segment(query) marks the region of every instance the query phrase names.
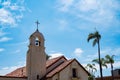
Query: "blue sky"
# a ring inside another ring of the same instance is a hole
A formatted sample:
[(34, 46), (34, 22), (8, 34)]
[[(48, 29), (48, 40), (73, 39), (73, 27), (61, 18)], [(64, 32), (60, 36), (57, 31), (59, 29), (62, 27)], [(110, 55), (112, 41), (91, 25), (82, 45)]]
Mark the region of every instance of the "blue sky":
[[(71, 58), (76, 58), (81, 64), (85, 66), (87, 63), (91, 63), (92, 60), (98, 57), (97, 52), (97, 46), (93, 47), (92, 46), (92, 42), (91, 40), (88, 44), (87, 39), (87, 37), (89, 33), (94, 32), (96, 28), (97, 29), (101, 35), (102, 37), (100, 41), (101, 45), (101, 57), (103, 57), (107, 54), (111, 55), (115, 55), (114, 59), (115, 59), (114, 69), (119, 68), (120, 68), (120, 14), (120, 1), (118, 0), (52, 0), (54, 1), (46, 0), (48, 1), (42, 0), (0, 0), (0, 75), (3, 75), (17, 68), (25, 65), (26, 57), (26, 53), (28, 49), (29, 40), (29, 36), (36, 30), (36, 25), (34, 21), (39, 20), (40, 24), (39, 27), (39, 31), (43, 33), (45, 40), (46, 53), (54, 57), (58, 56), (63, 55), (70, 59)], [(110, 67), (109, 64), (107, 69), (103, 68), (104, 69), (103, 73), (105, 76), (110, 75)], [(99, 71), (97, 71), (96, 76), (100, 75), (99, 74)], [(99, 69), (98, 65), (97, 64), (97, 69)]]

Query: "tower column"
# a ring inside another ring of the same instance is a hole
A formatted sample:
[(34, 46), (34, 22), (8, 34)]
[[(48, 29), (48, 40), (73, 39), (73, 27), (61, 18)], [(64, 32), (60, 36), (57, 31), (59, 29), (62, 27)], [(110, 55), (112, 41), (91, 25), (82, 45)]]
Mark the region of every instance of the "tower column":
[(30, 36), (30, 40), (29, 49), (27, 53), (27, 65), (26, 63), (27, 74), (28, 80), (39, 80), (44, 76), (46, 75), (46, 56), (45, 52), (44, 41), (45, 41), (43, 35), (37, 30)]

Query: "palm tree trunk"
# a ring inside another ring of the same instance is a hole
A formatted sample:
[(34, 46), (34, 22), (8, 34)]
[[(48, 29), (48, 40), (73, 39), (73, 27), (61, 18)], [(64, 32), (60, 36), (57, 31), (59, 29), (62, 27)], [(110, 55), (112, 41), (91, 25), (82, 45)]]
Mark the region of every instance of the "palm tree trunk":
[(111, 69), (112, 73), (111, 71), (112, 75), (112, 80), (114, 80), (113, 69), (113, 64), (111, 62)]
[(100, 49), (99, 38), (98, 41), (98, 52), (99, 62), (100, 70), (101, 80), (103, 80), (102, 69), (101, 61), (100, 58), (101, 60), (100, 53)]

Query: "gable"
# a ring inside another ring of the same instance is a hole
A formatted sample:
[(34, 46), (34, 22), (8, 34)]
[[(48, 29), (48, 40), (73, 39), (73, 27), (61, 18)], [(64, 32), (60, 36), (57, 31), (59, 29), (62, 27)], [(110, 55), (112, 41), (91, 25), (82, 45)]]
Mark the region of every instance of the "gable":
[(79, 64), (81, 63), (77, 63), (79, 62), (75, 59), (70, 59), (72, 60), (68, 60), (66, 61), (55, 69), (48, 74), (47, 75), (48, 80), (50, 78), (52, 78), (52, 80), (70, 80), (71, 79), (72, 80), (73, 77), (74, 79), (73, 75), (73, 71), (71, 70), (76, 69), (76, 74), (78, 75), (75, 77), (81, 80), (87, 80), (88, 78), (89, 73), (82, 67), (80, 66), (83, 66)]
[(69, 66), (71, 66), (70, 72), (71, 71), (73, 67), (74, 68), (80, 69), (78, 70), (88, 76), (89, 75), (91, 74), (87, 71), (86, 70), (76, 59), (70, 59), (72, 60), (68, 60), (66, 61), (62, 64), (56, 68), (48, 74), (47, 73), (47, 77), (52, 77), (56, 74), (61, 72), (63, 70)]

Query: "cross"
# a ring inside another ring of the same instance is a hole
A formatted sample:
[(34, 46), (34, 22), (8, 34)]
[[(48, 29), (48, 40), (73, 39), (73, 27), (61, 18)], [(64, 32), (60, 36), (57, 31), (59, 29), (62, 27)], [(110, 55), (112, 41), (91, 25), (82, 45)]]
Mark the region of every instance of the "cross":
[(39, 24), (38, 19), (35, 23), (37, 24), (37, 29), (38, 31), (38, 26), (40, 23)]

